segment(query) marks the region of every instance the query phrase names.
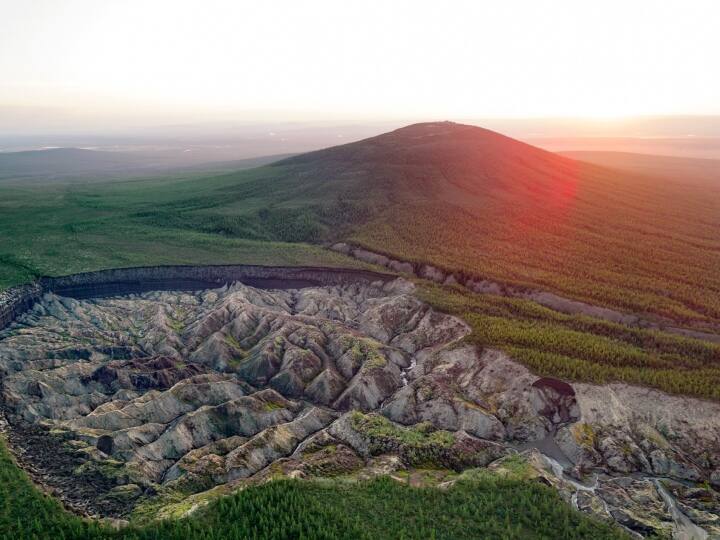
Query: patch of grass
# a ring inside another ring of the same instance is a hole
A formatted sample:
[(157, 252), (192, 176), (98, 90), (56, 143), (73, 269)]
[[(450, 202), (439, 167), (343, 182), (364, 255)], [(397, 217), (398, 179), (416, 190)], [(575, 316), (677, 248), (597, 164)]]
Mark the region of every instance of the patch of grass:
[(573, 436), (578, 444), (587, 448), (593, 448), (596, 440), (596, 435), (591, 425), (583, 422), (578, 422), (572, 425), (571, 429)]
[(247, 355), (247, 351), (243, 348), (239, 341), (233, 335), (228, 334), (224, 336), (224, 341), (237, 352), (240, 354), (241, 358), (243, 358)]
[(265, 403), (264, 401), (263, 409), (268, 412), (285, 408), (283, 405), (272, 401), (266, 401)]
[(364, 414), (358, 411), (352, 411), (351, 422), (354, 429), (372, 438), (379, 439), (389, 439), (406, 446), (413, 448), (419, 448), (435, 446), (442, 448), (449, 448), (455, 441), (453, 433), (443, 430), (435, 430), (430, 422), (423, 422), (411, 427), (401, 427), (394, 424), (383, 416), (374, 413)]
[(185, 326), (185, 324), (181, 321), (171, 319), (171, 320), (168, 321), (168, 326), (174, 331), (179, 334), (184, 330)]
[(341, 338), (341, 343), (345, 349), (345, 352), (352, 356), (353, 362), (356, 366), (361, 366), (362, 373), (368, 373), (375, 369), (381, 368), (387, 365), (387, 360), (380, 350), (382, 344), (374, 339), (363, 337), (359, 337), (346, 335)]
[(361, 369), (363, 373), (369, 373), (374, 370), (381, 369), (387, 365), (387, 360), (384, 355), (379, 351), (380, 343), (369, 339), (355, 339), (351, 349), (351, 353), (358, 363), (362, 365)]
[(469, 469), (462, 472), (459, 479), (480, 481), (497, 476), (517, 481), (528, 481), (537, 478), (538, 474), (536, 470), (530, 465), (522, 455), (518, 454), (511, 454), (494, 463), (491, 470), (486, 468), (479, 468)]
[(228, 366), (232, 369), (236, 369), (242, 364), (248, 360), (248, 356), (243, 356), (239, 357), (234, 357), (227, 360), (227, 362)]

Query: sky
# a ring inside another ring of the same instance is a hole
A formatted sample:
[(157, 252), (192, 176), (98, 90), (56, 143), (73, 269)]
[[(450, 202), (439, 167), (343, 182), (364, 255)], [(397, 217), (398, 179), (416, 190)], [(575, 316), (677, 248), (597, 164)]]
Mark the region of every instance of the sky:
[(402, 119), (427, 119), (576, 117), (598, 119), (648, 115), (720, 115), (720, 71), (716, 65), (720, 44), (720, 0), (566, 0), (442, 1), (368, 0), (356, 1), (318, 0), (257, 2), (208, 0), (0, 0), (0, 130), (42, 129), (226, 121), (372, 121)]

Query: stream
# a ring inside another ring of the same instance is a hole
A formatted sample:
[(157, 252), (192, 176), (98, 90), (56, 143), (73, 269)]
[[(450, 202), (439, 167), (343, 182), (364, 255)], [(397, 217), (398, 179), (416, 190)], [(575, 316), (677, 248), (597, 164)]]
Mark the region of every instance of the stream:
[(575, 488), (575, 492), (572, 495), (571, 501), (572, 505), (575, 509), (578, 509), (577, 498), (577, 493), (580, 491), (584, 491), (595, 494), (599, 479), (596, 473), (593, 484), (589, 486), (583, 484), (565, 475), (563, 466), (555, 459), (545, 454), (541, 455), (551, 468), (556, 477), (564, 482), (571, 484)]
[(659, 493), (663, 499), (672, 517), (675, 524), (675, 529), (673, 535), (674, 540), (704, 540), (708, 538), (708, 533), (703, 529), (694, 523), (679, 509), (673, 496), (666, 489), (662, 484), (659, 479), (654, 479), (653, 481)]
[(408, 367), (401, 370), (401, 376), (402, 386), (407, 386), (408, 382), (408, 374), (416, 367), (417, 363), (415, 356), (411, 356), (411, 361)]

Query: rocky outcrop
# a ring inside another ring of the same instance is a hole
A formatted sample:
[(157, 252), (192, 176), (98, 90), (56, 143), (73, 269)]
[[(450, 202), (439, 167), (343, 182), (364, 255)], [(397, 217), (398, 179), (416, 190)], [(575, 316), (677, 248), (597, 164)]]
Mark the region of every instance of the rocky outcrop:
[[(675, 489), (673, 503), (690, 522), (715, 534), (720, 534), (720, 509), (717, 492), (712, 488), (720, 457), (720, 404), (665, 394), (658, 391), (621, 384), (604, 385), (574, 384), (536, 376), (500, 352), (488, 350), (479, 355), (472, 347), (443, 350), (417, 367), (418, 375), (383, 405), (380, 412), (391, 420), (409, 426), (422, 422), (453, 432), (459, 429), (482, 439), (497, 441), (519, 450), (532, 449), (526, 459), (552, 481), (570, 502), (582, 510), (615, 521), (640, 534), (664, 534), (689, 526), (678, 523), (655, 480), (662, 477), (662, 485), (682, 486), (686, 491)], [(356, 435), (346, 431), (346, 441), (353, 447), (367, 451)], [(709, 501), (698, 507), (697, 497)]]
[(548, 377), (544, 377), (532, 382), (530, 393), (530, 398), (536, 412), (546, 418), (554, 428), (578, 421), (580, 417), (580, 410), (577, 401), (575, 391), (571, 385), (563, 381)]
[(568, 456), (573, 456), (577, 469), (590, 469), (598, 466), (617, 473), (637, 472), (684, 481), (712, 481), (712, 473), (720, 464), (720, 404), (678, 396), (671, 396), (655, 390), (620, 384), (600, 386), (576, 383), (575, 387), (582, 420), (565, 430), (560, 441)]
[(474, 437), (461, 430), (456, 431), (438, 430), (430, 421), (407, 426), (398, 425), (375, 413), (365, 414), (356, 411), (347, 414), (331, 425), (329, 432), (335, 438), (353, 449), (360, 455), (366, 457), (390, 454), (397, 455), (404, 464), (408, 466), (432, 463), (458, 471), (471, 467), (484, 466), (508, 453), (509, 449), (504, 445)]
[(415, 370), (418, 376), (386, 402), (381, 410), (384, 415), (394, 421), (405, 424), (427, 421), (442, 429), (454, 430), (461, 429), (481, 438), (522, 442), (540, 440), (553, 431), (553, 424), (543, 415), (539, 413), (533, 398), (533, 384), (538, 378), (499, 351), (487, 351), (479, 357), (473, 347), (464, 347), (446, 351), (435, 356), (431, 362), (422, 362)]
[(0, 329), (4, 328), (14, 321), (20, 315), (28, 309), (39, 299), (43, 292), (42, 286), (38, 283), (33, 283), (15, 287), (0, 291)]

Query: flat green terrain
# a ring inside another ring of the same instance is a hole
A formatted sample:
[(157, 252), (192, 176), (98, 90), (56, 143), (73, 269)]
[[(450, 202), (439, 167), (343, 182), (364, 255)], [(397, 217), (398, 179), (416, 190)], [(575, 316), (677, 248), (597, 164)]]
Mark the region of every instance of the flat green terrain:
[(269, 234), (235, 234), (219, 229), (197, 228), (181, 223), (187, 207), (193, 199), (201, 200), (206, 189), (213, 193), (219, 203), (223, 201), (222, 187), (227, 181), (226, 177), (203, 180), (172, 175), (165, 177), (134, 180), (120, 180), (110, 183), (82, 183), (66, 180), (27, 183), (6, 181), (0, 183), (0, 289), (44, 275), (58, 275), (106, 268), (162, 264), (228, 264), (233, 263), (291, 265), (313, 264), (335, 266), (360, 266), (356, 261), (311, 245), (274, 241)]
[(281, 480), (246, 489), (236, 494), (216, 500), (189, 518), (157, 522), (142, 526), (132, 525), (119, 531), (98, 523), (81, 519), (64, 511), (56, 500), (40, 493), (14, 464), (0, 439), (0, 535), (17, 540), (48, 538), (69, 540), (100, 539), (136, 540), (155, 539), (289, 539), (352, 539), (401, 538), (422, 540), (495, 538), (510, 539), (605, 539), (626, 538), (619, 530), (589, 518), (563, 502), (555, 490), (538, 482), (496, 477), (489, 474), (472, 475), (447, 490), (408, 487), (388, 478), (358, 483)]

